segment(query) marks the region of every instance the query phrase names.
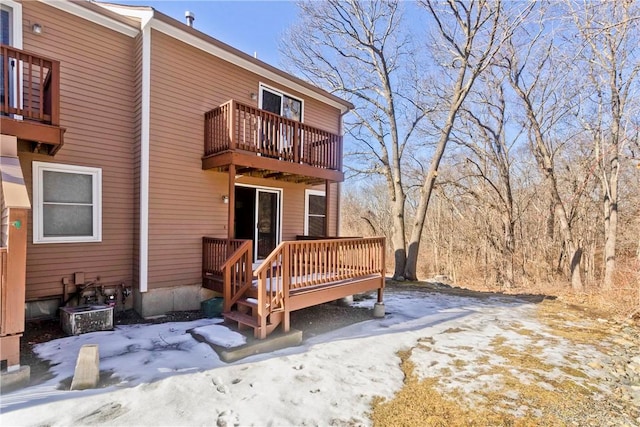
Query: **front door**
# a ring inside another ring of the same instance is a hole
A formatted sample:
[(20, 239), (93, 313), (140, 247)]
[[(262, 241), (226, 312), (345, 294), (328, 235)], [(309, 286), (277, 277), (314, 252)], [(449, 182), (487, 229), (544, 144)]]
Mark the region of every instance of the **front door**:
[(241, 186), (237, 185), (235, 189), (235, 238), (240, 239), (252, 239), (254, 248), (254, 260), (264, 259), (273, 251), (280, 241), (280, 204), (281, 194), (280, 190)]

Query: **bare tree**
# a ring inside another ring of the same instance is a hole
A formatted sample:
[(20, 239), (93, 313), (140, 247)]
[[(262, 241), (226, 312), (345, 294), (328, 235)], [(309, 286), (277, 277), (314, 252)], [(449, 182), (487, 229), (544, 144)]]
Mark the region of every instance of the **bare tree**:
[(443, 121), (437, 124), (438, 134), (436, 146), (421, 187), (420, 197), (413, 220), (407, 255), (407, 260), (404, 276), (409, 279), (417, 280), (416, 272), (419, 250), (428, 207), (437, 177), (439, 166), (463, 104), (478, 77), (490, 64), (505, 39), (510, 38), (510, 30), (500, 33), (503, 6), (501, 1), (477, 0), (466, 2), (451, 0), (444, 2), (438, 2), (431, 0), (425, 0), (420, 3), (428, 12), (435, 24), (435, 40), (429, 43), (441, 51), (436, 57), (445, 57), (451, 72), (442, 74), (442, 79), (434, 83), (438, 85), (442, 103), (446, 107)]
[(632, 1), (580, 3), (569, 1), (568, 6), (579, 37), (576, 51), (588, 78), (587, 95), (582, 99), (581, 114), (583, 124), (593, 140), (593, 155), (600, 184), (603, 215), (604, 247), (603, 255), (604, 273), (602, 284), (605, 289), (612, 289), (616, 267), (616, 252), (619, 218), (619, 186), (624, 148), (628, 145), (632, 129), (632, 117), (640, 115), (640, 111), (630, 102), (632, 97), (638, 95), (640, 80), (640, 46), (638, 42), (640, 23), (640, 5)]
[(415, 69), (412, 64), (413, 54), (407, 31), (403, 29), (398, 1), (374, 1), (370, 2), (329, 0), (325, 2), (303, 2), (299, 4), (302, 20), (290, 32), (282, 48), (292, 70), (299, 73), (312, 82), (352, 101), (356, 107), (346, 125), (356, 147), (348, 152), (351, 170), (357, 174), (382, 176), (386, 183), (388, 197), (391, 201), (393, 231), (391, 238), (395, 260), (395, 278), (403, 274), (406, 259), (405, 208), (406, 195), (403, 183), (403, 156), (418, 124), (425, 117), (425, 109), (420, 105), (416, 92), (417, 87)]
[[(575, 97), (575, 93), (569, 92), (574, 87), (568, 84), (572, 71), (569, 63), (558, 63), (555, 34), (548, 32), (543, 24), (534, 24), (519, 28), (517, 36), (511, 39), (504, 55), (504, 62), (508, 71), (508, 78), (524, 112), (523, 122), (529, 133), (530, 146), (540, 171), (544, 177), (552, 200), (554, 217), (559, 223), (564, 246), (569, 268), (571, 283), (574, 290), (581, 291), (583, 287), (581, 272), (582, 248), (580, 240), (575, 234), (572, 222), (572, 215), (562, 195), (556, 162), (556, 153), (565, 144), (570, 135), (563, 128), (563, 123), (572, 110), (571, 102)], [(544, 10), (540, 10), (540, 15), (544, 21)]]
[[(514, 262), (516, 246), (516, 237), (515, 233), (516, 219), (512, 171), (515, 163), (512, 151), (521, 134), (521, 130), (513, 129), (511, 135), (507, 136), (507, 104), (503, 82), (504, 78), (494, 69), (479, 78), (479, 84), (470, 99), (473, 103), (474, 109), (462, 109), (460, 130), (454, 132), (454, 140), (460, 145), (466, 148), (466, 152), (461, 156), (463, 163), (458, 167), (466, 173), (463, 183), (468, 182), (464, 189), (476, 199), (489, 207), (483, 222), (491, 229), (486, 233), (492, 245), (500, 254), (497, 279), (501, 286), (511, 288), (515, 285)], [(492, 218), (500, 218), (501, 232), (493, 231)]]

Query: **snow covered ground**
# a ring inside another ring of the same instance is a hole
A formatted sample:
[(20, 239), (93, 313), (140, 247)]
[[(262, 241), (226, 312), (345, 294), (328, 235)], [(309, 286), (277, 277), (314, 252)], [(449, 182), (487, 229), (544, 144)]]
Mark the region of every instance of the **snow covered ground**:
[[(383, 318), (359, 323), (306, 340), (301, 346), (255, 356), (230, 364), (222, 363), (210, 346), (197, 342), (186, 330), (200, 327), (200, 333), (216, 338), (220, 345), (235, 346), (243, 340), (242, 336), (219, 324), (219, 319), (204, 319), (193, 322), (122, 326), (110, 332), (100, 332), (65, 338), (38, 345), (36, 350), (40, 356), (51, 361), (54, 378), (40, 385), (2, 395), (0, 425), (84, 425), (97, 424), (120, 425), (244, 425), (368, 425), (372, 398), (378, 396), (389, 398), (402, 387), (403, 379), (398, 351), (416, 347), (412, 357), (421, 375), (430, 375), (445, 368), (472, 372), (479, 356), (487, 353), (493, 340), (501, 335), (511, 346), (524, 348), (530, 344), (530, 335), (513, 332), (513, 324), (542, 336), (546, 333), (543, 326), (535, 320), (533, 304), (512, 298), (491, 297), (482, 299), (413, 291), (387, 292), (385, 299), (387, 315)], [(99, 344), (101, 371), (111, 371), (118, 381), (107, 388), (81, 391), (58, 390), (59, 382), (72, 376), (78, 351), (83, 344)], [(563, 350), (557, 344), (548, 356), (549, 363), (563, 362)], [(419, 350), (416, 344), (425, 340), (438, 345), (438, 351)], [(470, 388), (487, 386), (479, 382), (465, 383), (462, 371), (458, 386)], [(366, 300), (357, 304), (373, 307), (374, 300)]]

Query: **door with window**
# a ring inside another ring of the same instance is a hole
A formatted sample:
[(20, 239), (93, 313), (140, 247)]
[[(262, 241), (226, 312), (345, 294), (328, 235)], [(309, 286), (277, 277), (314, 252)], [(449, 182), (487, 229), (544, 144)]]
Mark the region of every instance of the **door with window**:
[[(22, 27), (21, 23), (22, 11), (22, 4), (9, 0), (4, 0), (0, 5), (0, 42), (2, 44), (22, 49)], [(21, 90), (17, 73), (18, 70), (15, 58), (7, 61), (0, 54), (0, 105), (4, 114), (8, 114), (10, 108), (16, 108)]]
[[(262, 139), (261, 143), (262, 147), (279, 154), (279, 157), (286, 159), (291, 159), (293, 155), (294, 126), (285, 121), (270, 117), (265, 117), (262, 121), (261, 125)], [(263, 85), (260, 85), (260, 108), (264, 110), (293, 121), (302, 121), (303, 105), (302, 100), (296, 98)]]
[(291, 96), (262, 85), (260, 88), (260, 94), (261, 104), (259, 108), (298, 122), (302, 121), (303, 105), (302, 101)]
[(273, 251), (280, 241), (281, 232), (280, 228), (281, 196), (281, 190), (241, 186), (235, 186), (235, 238), (252, 240), (254, 248), (254, 260), (264, 259)]

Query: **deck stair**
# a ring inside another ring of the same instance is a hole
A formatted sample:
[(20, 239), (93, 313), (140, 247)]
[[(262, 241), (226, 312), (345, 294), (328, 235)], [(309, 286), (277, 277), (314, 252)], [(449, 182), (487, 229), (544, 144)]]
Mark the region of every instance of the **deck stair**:
[[(351, 295), (372, 290), (378, 290), (378, 303), (382, 302), (385, 274), (385, 238), (349, 238), (345, 239), (295, 241), (283, 241), (254, 271), (252, 263), (252, 241), (245, 241), (232, 250), (227, 246), (229, 256), (223, 264), (216, 266), (224, 285), (224, 303), (223, 316), (228, 323), (237, 323), (238, 330), (253, 328), (255, 338), (263, 339), (281, 325), (285, 333), (289, 331), (290, 312), (296, 310), (339, 299)], [(203, 263), (203, 271), (212, 270), (211, 265)], [(213, 242), (221, 249), (226, 245)], [(219, 256), (209, 256), (210, 259), (219, 259)], [(205, 253), (210, 253), (210, 249), (204, 249)]]
[[(266, 335), (270, 333), (281, 324), (283, 309), (275, 311), (269, 312), (264, 327), (261, 323), (258, 313), (258, 301), (254, 298), (241, 298), (236, 301), (236, 306), (229, 311), (223, 313), (226, 322), (237, 322), (238, 329), (242, 330), (248, 327), (253, 328), (255, 337), (261, 335), (262, 329), (265, 329)], [(265, 310), (269, 309), (269, 304), (265, 304)]]

